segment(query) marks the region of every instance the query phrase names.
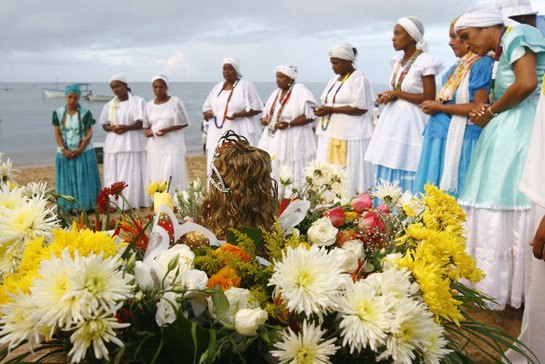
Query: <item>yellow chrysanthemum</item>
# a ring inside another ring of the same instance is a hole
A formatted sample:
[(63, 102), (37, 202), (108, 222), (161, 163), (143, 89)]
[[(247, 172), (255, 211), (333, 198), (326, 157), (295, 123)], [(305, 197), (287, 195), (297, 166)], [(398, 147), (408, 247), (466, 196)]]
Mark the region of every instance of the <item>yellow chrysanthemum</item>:
[(158, 181), (150, 182), (146, 187), (146, 192), (149, 196), (153, 196), (155, 192), (164, 192), (166, 191), (168, 186), (166, 182), (160, 180)]
[(92, 253), (97, 254), (103, 253), (104, 258), (108, 258), (117, 254), (121, 245), (116, 245), (115, 238), (104, 232), (96, 232), (86, 229), (78, 230), (75, 223), (70, 231), (59, 229), (53, 231), (53, 242), (48, 247), (50, 253), (58, 257), (62, 256), (61, 253), (65, 248), (73, 257), (76, 249), (81, 257), (88, 256)]
[(424, 188), (426, 192), (422, 199), (426, 207), (423, 216), (423, 222), (427, 228), (434, 230), (441, 231), (448, 230), (461, 236), (464, 232), (463, 227), (463, 223), (466, 219), (466, 215), (453, 197), (443, 192), (436, 187), (430, 184), (426, 184)]

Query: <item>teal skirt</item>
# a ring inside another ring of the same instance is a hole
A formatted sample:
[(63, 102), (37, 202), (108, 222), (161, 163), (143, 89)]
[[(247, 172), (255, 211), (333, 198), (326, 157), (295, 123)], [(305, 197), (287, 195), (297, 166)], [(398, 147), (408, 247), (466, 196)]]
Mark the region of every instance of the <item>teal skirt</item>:
[(59, 152), (56, 154), (55, 185), (56, 194), (70, 196), (80, 203), (81, 207), (78, 203), (71, 203), (64, 199), (59, 199), (59, 207), (67, 210), (78, 209), (82, 207), (87, 210), (96, 208), (96, 200), (101, 187), (98, 165), (94, 149), (90, 148), (82, 153), (77, 158), (69, 159)]

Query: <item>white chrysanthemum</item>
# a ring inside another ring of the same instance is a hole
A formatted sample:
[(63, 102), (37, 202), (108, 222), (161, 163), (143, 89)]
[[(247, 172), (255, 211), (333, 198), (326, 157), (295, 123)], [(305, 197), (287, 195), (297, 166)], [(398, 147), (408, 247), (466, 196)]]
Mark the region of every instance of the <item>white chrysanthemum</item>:
[(306, 181), (310, 186), (315, 188), (317, 187), (321, 187), (327, 182), (329, 177), (328, 175), (327, 164), (314, 160), (309, 163), (309, 164), (304, 171)]
[(166, 326), (172, 323), (176, 320), (177, 316), (177, 312), (180, 308), (180, 304), (176, 300), (177, 295), (173, 292), (166, 292), (156, 304), (156, 308), (157, 308), (155, 317), (157, 325), (160, 327)]
[(99, 359), (103, 358), (109, 360), (109, 353), (105, 343), (112, 342), (120, 347), (124, 346), (122, 341), (116, 337), (115, 329), (123, 328), (129, 326), (129, 323), (122, 324), (117, 322), (116, 318), (106, 313), (94, 318), (78, 323), (73, 333), (70, 337), (73, 346), (69, 353), (72, 357), (71, 362), (76, 363), (84, 359), (88, 348), (92, 345), (95, 358)]
[(41, 342), (43, 337), (39, 333), (37, 322), (33, 318), (32, 312), (35, 310), (36, 304), (32, 297), (24, 294), (16, 296), (12, 296), (10, 301), (0, 307), (0, 324), (1, 328), (0, 335), (0, 345), (9, 345), (9, 349), (13, 349), (19, 346), (23, 341), (28, 340), (31, 346)]
[(287, 331), (282, 333), (282, 341), (278, 342), (274, 345), (278, 350), (271, 351), (272, 356), (278, 358), (280, 364), (290, 363), (307, 364), (322, 364), (331, 363), (329, 358), (334, 355), (339, 347), (334, 344), (336, 338), (325, 340), (323, 337), (325, 330), (321, 330), (320, 326), (315, 326), (304, 320), (301, 332), (296, 335), (289, 327)]
[(27, 200), (23, 194), (23, 190), (20, 188), (15, 188), (11, 189), (7, 184), (0, 184), (0, 218), (8, 212), (8, 211), (15, 210), (25, 204)]
[(429, 364), (440, 364), (442, 360), (452, 350), (446, 349), (447, 341), (443, 335), (443, 327), (440, 325), (434, 322), (433, 328), (428, 334), (428, 340), (430, 344), (424, 348), (423, 355), (424, 363)]
[(7, 160), (3, 160), (3, 156), (4, 155), (0, 156), (0, 183), (5, 182), (10, 182), (14, 181), (14, 173), (19, 171), (13, 169), (13, 165), (11, 160), (8, 158)]
[(397, 267), (397, 263), (396, 265), (397, 260), (403, 257), (404, 256), (400, 253), (392, 253), (387, 255), (381, 260), (382, 264), (383, 270), (388, 270), (388, 269)]
[(349, 285), (339, 303), (339, 316), (341, 320), (339, 325), (343, 339), (343, 346), (348, 344), (350, 347), (350, 353), (359, 352), (368, 346), (374, 350), (383, 345), (389, 331), (392, 318), (392, 314), (390, 310), (392, 303), (389, 297), (377, 295), (375, 289), (364, 281), (358, 281)]
[(405, 191), (401, 196), (397, 202), (397, 206), (401, 208), (406, 207), (404, 208), (409, 208), (413, 213), (415, 215), (419, 215), (425, 208), (425, 207), (420, 199), (413, 195), (408, 191)]
[(396, 202), (400, 197), (402, 193), (402, 189), (399, 186), (397, 182), (389, 183), (391, 182), (382, 182), (375, 187), (375, 191), (372, 195), (384, 201), (391, 202)]
[(412, 363), (416, 356), (417, 351), (421, 352), (426, 348), (431, 345), (430, 338), (430, 332), (434, 329), (436, 324), (433, 320), (432, 314), (425, 308), (424, 304), (411, 299), (398, 300), (393, 310), (394, 316), (392, 322), (391, 333), (386, 340), (386, 350), (376, 359), (381, 360), (390, 358), (397, 363)]
[(30, 198), (43, 196), (44, 195), (48, 192), (48, 188), (47, 183), (48, 182), (42, 181), (38, 182), (31, 182), (22, 188), (23, 192), (24, 195)]
[(119, 261), (118, 257), (103, 258), (102, 254), (98, 255), (93, 254), (87, 257), (79, 257), (77, 254), (73, 261), (73, 269), (69, 278), (70, 279), (69, 290), (62, 299), (68, 301), (75, 299), (80, 303), (83, 317), (92, 317), (98, 312), (105, 312), (110, 311), (120, 302), (132, 297), (134, 292), (134, 287), (130, 282), (134, 280), (133, 276), (119, 269)]
[(5, 211), (4, 215), (0, 218), (0, 231), (2, 231), (2, 235), (0, 235), (0, 243), (16, 241), (24, 243), (34, 236), (50, 236), (52, 229), (58, 226), (58, 221), (56, 216), (53, 211), (54, 207), (47, 207), (47, 201), (43, 198), (34, 198), (28, 200), (26, 203), (13, 210)]
[(338, 165), (334, 164), (329, 166), (329, 180), (326, 184), (326, 187), (338, 198), (342, 199), (348, 197), (348, 186), (349, 182), (347, 174), (344, 168)]
[(313, 313), (319, 313), (336, 308), (339, 294), (349, 280), (348, 276), (342, 274), (336, 256), (328, 253), (325, 249), (312, 246), (308, 249), (302, 245), (296, 248), (289, 248), (284, 252), (282, 261), (275, 263), (274, 273), (269, 281), (269, 285), (275, 285), (274, 295), (281, 298), (286, 304), (289, 310), (298, 312)]
[(408, 298), (417, 293), (419, 289), (419, 285), (408, 280), (411, 274), (406, 268), (399, 270), (395, 268), (391, 268), (382, 272), (369, 275), (365, 280), (370, 285), (374, 288), (379, 295), (390, 296), (397, 300)]
[(23, 246), (14, 245), (9, 248), (3, 249), (5, 248), (0, 248), (0, 276), (7, 274), (11, 274), (17, 270), (21, 261), (24, 248)]

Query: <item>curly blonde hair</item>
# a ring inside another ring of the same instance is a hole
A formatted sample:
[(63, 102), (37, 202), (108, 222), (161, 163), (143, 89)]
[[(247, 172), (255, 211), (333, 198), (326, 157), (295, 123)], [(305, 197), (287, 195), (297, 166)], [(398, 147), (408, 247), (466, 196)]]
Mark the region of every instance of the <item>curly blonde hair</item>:
[(258, 227), (270, 231), (275, 221), (275, 216), (278, 206), (276, 181), (271, 178), (272, 169), (270, 155), (266, 152), (250, 145), (247, 139), (229, 131), (222, 136), (217, 146), (209, 177), (209, 193), (203, 202), (201, 215), (198, 222), (212, 231), (220, 238), (225, 238), (230, 229), (240, 227)]

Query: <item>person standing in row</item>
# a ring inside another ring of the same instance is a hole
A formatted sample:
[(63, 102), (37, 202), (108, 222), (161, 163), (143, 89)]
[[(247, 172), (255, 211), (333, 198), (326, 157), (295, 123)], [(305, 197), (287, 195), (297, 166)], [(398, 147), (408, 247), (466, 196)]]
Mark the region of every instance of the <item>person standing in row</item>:
[(168, 80), (166, 76), (159, 74), (152, 78), (152, 85), (155, 98), (146, 104), (146, 118), (144, 122), (145, 135), (148, 139), (146, 147), (147, 157), (147, 182), (161, 180), (165, 182), (170, 181), (170, 192), (174, 192), (175, 188), (185, 190), (188, 179), (185, 158), (186, 149), (183, 129), (189, 125), (189, 118), (184, 105), (179, 98), (168, 94)]
[(485, 4), (473, 7), (460, 17), (455, 26), (458, 36), (467, 43), (470, 49), (482, 55), (493, 50), (496, 56), (492, 78), (489, 104), (480, 104), (470, 112), (470, 121), (483, 128), (468, 169), (466, 181), (459, 197), (459, 203), (467, 213), (467, 252), (476, 258), (477, 266), (487, 275), (475, 288), (497, 299), (494, 309), (503, 309), (507, 303), (516, 308), (521, 306), (524, 294), (525, 250), (532, 233), (531, 223), (530, 201), (518, 188), (526, 156), (537, 105), (541, 79), (545, 70), (545, 40), (538, 30), (527, 25), (504, 27), (501, 11), (497, 6)]
[(209, 168), (214, 154), (215, 148), (221, 136), (228, 130), (232, 130), (237, 134), (245, 137), (251, 145), (256, 146), (261, 130), (258, 119), (256, 115), (260, 114), (263, 108), (263, 104), (255, 87), (251, 82), (243, 79), (240, 70), (240, 62), (232, 57), (224, 59), (223, 66), (223, 73), (224, 81), (217, 84), (213, 87), (203, 105), (203, 115), (205, 120), (209, 121), (206, 146), (207, 150), (207, 169)]
[(424, 193), (424, 185), (429, 182), (457, 197), (462, 188), (473, 150), (483, 128), (468, 122), (469, 113), (475, 105), (487, 102), (492, 70), (493, 59), (488, 56), (481, 57), (474, 53), (469, 51), (467, 46), (457, 35), (454, 30), (455, 19), (451, 24), (449, 31), (449, 44), (458, 60), (443, 76), (443, 85), (435, 101), (426, 101), (419, 106), (427, 114), (431, 116), (425, 128), (423, 145), (412, 193)]
[(316, 156), (316, 142), (312, 125), (315, 118), (312, 108), (318, 104), (311, 92), (304, 85), (295, 82), (298, 76), (297, 67), (292, 65), (279, 65), (274, 70), (278, 89), (273, 92), (266, 103), (261, 123), (265, 126), (258, 144), (259, 148), (268, 152), (272, 160), (272, 177), (280, 183), (280, 168), (289, 168), (293, 183), (285, 188), (284, 195), (280, 196), (281, 191), (278, 192), (280, 197), (288, 197), (292, 194), (291, 187), (299, 188), (304, 181), (304, 170), (307, 166)]
[(373, 187), (374, 177), (373, 165), (365, 162), (364, 158), (373, 130), (372, 120), (369, 112), (374, 106), (372, 97), (373, 93), (369, 82), (363, 73), (355, 67), (357, 55), (357, 49), (346, 43), (341, 43), (329, 51), (330, 60), (335, 76), (330, 79), (321, 96), (322, 105), (314, 110), (315, 115), (320, 117), (316, 132), (318, 136), (317, 157), (318, 161), (341, 165), (345, 168), (349, 179), (349, 193), (364, 192)]
[[(57, 194), (73, 197), (86, 210), (94, 209), (100, 188), (100, 178), (95, 151), (91, 143), (92, 131), (92, 126), (95, 122), (90, 111), (80, 106), (79, 102), (81, 94), (80, 87), (76, 84), (70, 84), (65, 89), (65, 95), (66, 105), (55, 110), (52, 117), (52, 122), (58, 147), (55, 162), (55, 190)], [(59, 207), (67, 210), (78, 209), (80, 205), (71, 203), (62, 198), (58, 200)]]
[(109, 186), (114, 183), (120, 181), (126, 182), (128, 186), (122, 193), (133, 208), (146, 207), (150, 204), (145, 194), (145, 176), (146, 156), (145, 147), (146, 139), (142, 130), (145, 113), (145, 100), (141, 97), (132, 95), (128, 86), (126, 78), (118, 73), (110, 79), (110, 85), (115, 97), (105, 105), (101, 113), (100, 122), (107, 134), (104, 145), (104, 185)]
[(441, 72), (443, 65), (439, 60), (427, 53), (427, 44), (424, 38), (424, 26), (418, 18), (410, 16), (399, 19), (394, 27), (393, 44), (394, 49), (403, 53), (393, 58), (393, 72), (390, 79), (390, 90), (378, 95), (378, 103), (387, 105), (383, 109), (364, 160), (371, 162), (377, 166), (376, 179), (378, 183), (396, 183), (404, 190), (411, 190), (415, 177), (421, 151), (424, 128), (429, 118), (418, 106), (427, 100), (434, 100), (436, 91), (435, 76)]

